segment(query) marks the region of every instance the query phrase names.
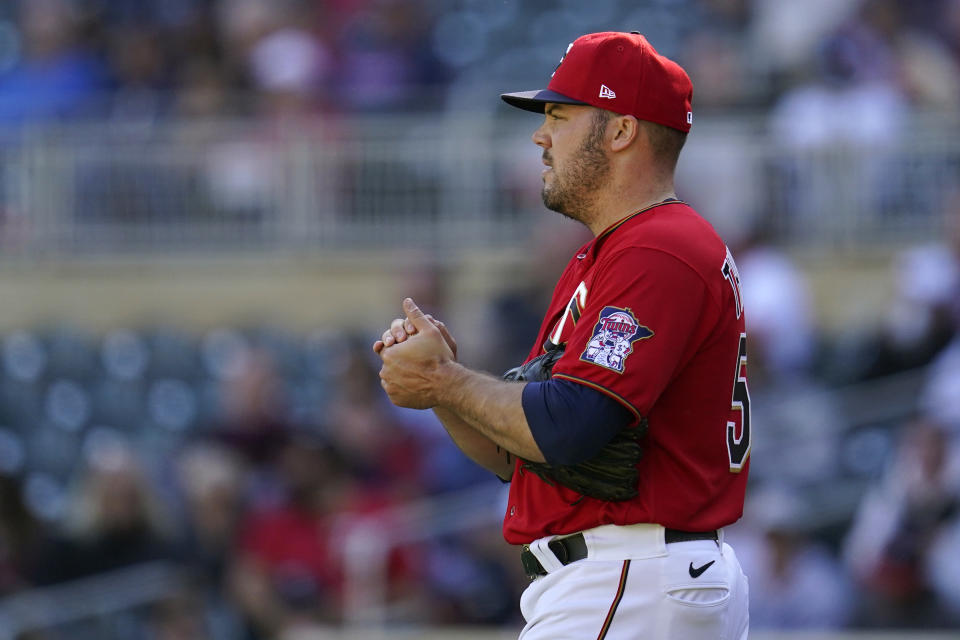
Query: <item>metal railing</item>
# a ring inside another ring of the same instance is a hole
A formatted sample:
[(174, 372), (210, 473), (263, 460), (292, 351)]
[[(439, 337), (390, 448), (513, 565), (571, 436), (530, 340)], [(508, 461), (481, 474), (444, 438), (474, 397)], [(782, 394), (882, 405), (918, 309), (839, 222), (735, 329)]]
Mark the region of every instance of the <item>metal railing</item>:
[[(7, 258), (94, 254), (235, 251), (311, 252), (346, 248), (422, 246), (453, 251), (465, 247), (521, 247), (544, 211), (539, 201), (539, 150), (528, 140), (536, 119), (472, 114), (457, 116), (388, 116), (265, 123), (261, 121), (172, 122), (143, 125), (102, 122), (8, 131), (0, 135), (0, 247)], [(716, 116), (700, 119), (680, 162), (679, 192), (725, 233), (761, 225), (783, 244), (848, 247), (934, 238), (941, 231), (960, 179), (960, 129), (937, 117), (918, 119), (909, 137), (868, 148), (840, 144), (817, 148), (784, 148), (767, 132), (763, 119)]]
[(50, 587), (38, 588), (0, 599), (0, 640), (15, 640), (28, 632), (41, 631), (87, 619), (102, 618), (154, 603), (167, 597), (183, 588), (187, 580), (182, 570), (166, 562), (151, 562), (132, 566)]

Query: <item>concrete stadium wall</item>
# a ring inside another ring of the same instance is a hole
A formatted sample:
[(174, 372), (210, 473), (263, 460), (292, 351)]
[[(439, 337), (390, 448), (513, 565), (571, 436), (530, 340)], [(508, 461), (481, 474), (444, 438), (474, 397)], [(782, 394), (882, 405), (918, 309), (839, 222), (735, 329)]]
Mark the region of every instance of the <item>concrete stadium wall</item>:
[[(116, 258), (0, 265), (0, 331), (65, 321), (92, 330), (162, 321), (197, 330), (221, 324), (269, 322), (295, 329), (326, 327), (377, 328), (384, 319), (395, 317), (402, 297), (424, 290), (424, 266), (434, 258), (410, 253), (390, 254), (368, 251), (305, 258), (224, 256), (209, 258), (170, 258), (146, 260)], [(872, 322), (892, 295), (888, 253), (850, 255), (797, 255), (797, 262), (810, 279), (818, 322), (828, 329)], [(516, 253), (483, 251), (446, 258), (442, 267), (448, 308), (462, 326), (470, 326), (485, 297), (498, 290), (516, 286), (530, 277), (529, 258)]]

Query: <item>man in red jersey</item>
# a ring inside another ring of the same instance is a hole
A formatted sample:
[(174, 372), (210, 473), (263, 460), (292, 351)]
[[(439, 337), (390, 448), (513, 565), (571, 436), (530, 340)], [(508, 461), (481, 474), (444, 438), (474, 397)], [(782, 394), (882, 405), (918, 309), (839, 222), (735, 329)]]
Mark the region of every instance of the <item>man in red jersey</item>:
[[(395, 405), (433, 409), (461, 450), (511, 484), (503, 530), (507, 542), (523, 546), (521, 557), (532, 582), (523, 595), (520, 608), (527, 622), (521, 640), (612, 639), (743, 640), (748, 632), (747, 581), (721, 529), (741, 517), (750, 453), (750, 409), (746, 378), (746, 338), (738, 274), (733, 258), (712, 227), (674, 193), (673, 172), (692, 120), (690, 79), (680, 66), (657, 53), (640, 33), (599, 33), (582, 36), (570, 45), (545, 90), (502, 95), (507, 104), (545, 115), (532, 140), (543, 149), (543, 201), (547, 207), (585, 224), (596, 236), (574, 255), (560, 278), (527, 363), (546, 362), (546, 374), (504, 381), (466, 368), (456, 361), (456, 344), (445, 326), (422, 312), (410, 298), (403, 300), (404, 318), (395, 319), (373, 349), (382, 356), (381, 384)], [(634, 474), (619, 498), (605, 498), (557, 480), (568, 476), (552, 471), (593, 465), (622, 434), (634, 434), (643, 454), (627, 461)]]

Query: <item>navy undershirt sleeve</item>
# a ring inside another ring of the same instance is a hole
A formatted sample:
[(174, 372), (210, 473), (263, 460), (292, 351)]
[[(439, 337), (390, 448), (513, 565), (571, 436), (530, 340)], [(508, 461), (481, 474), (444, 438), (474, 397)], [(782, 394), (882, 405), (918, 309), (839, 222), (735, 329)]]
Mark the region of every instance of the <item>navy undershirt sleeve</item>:
[(522, 406), (533, 437), (548, 463), (555, 465), (575, 464), (591, 458), (623, 428), (635, 421), (632, 413), (620, 403), (601, 392), (584, 385), (564, 379), (553, 378), (548, 381), (527, 383), (522, 393)]

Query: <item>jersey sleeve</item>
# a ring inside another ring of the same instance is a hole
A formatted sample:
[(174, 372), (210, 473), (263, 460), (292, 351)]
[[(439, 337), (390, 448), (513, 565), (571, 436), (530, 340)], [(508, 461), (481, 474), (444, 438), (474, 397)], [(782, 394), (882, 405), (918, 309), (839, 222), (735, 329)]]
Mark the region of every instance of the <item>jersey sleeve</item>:
[(710, 301), (706, 283), (694, 269), (673, 255), (656, 249), (628, 248), (609, 256), (599, 267), (587, 294), (586, 303), (567, 343), (564, 355), (554, 366), (553, 375), (592, 387), (618, 400), (638, 418), (645, 415), (690, 354), (695, 331)]
[(623, 428), (631, 423), (632, 415), (626, 408), (605, 394), (584, 385), (557, 378), (552, 378), (546, 381), (529, 382), (523, 389), (522, 402), (524, 413), (535, 441), (549, 464), (562, 465), (575, 464), (589, 459), (597, 453)]

